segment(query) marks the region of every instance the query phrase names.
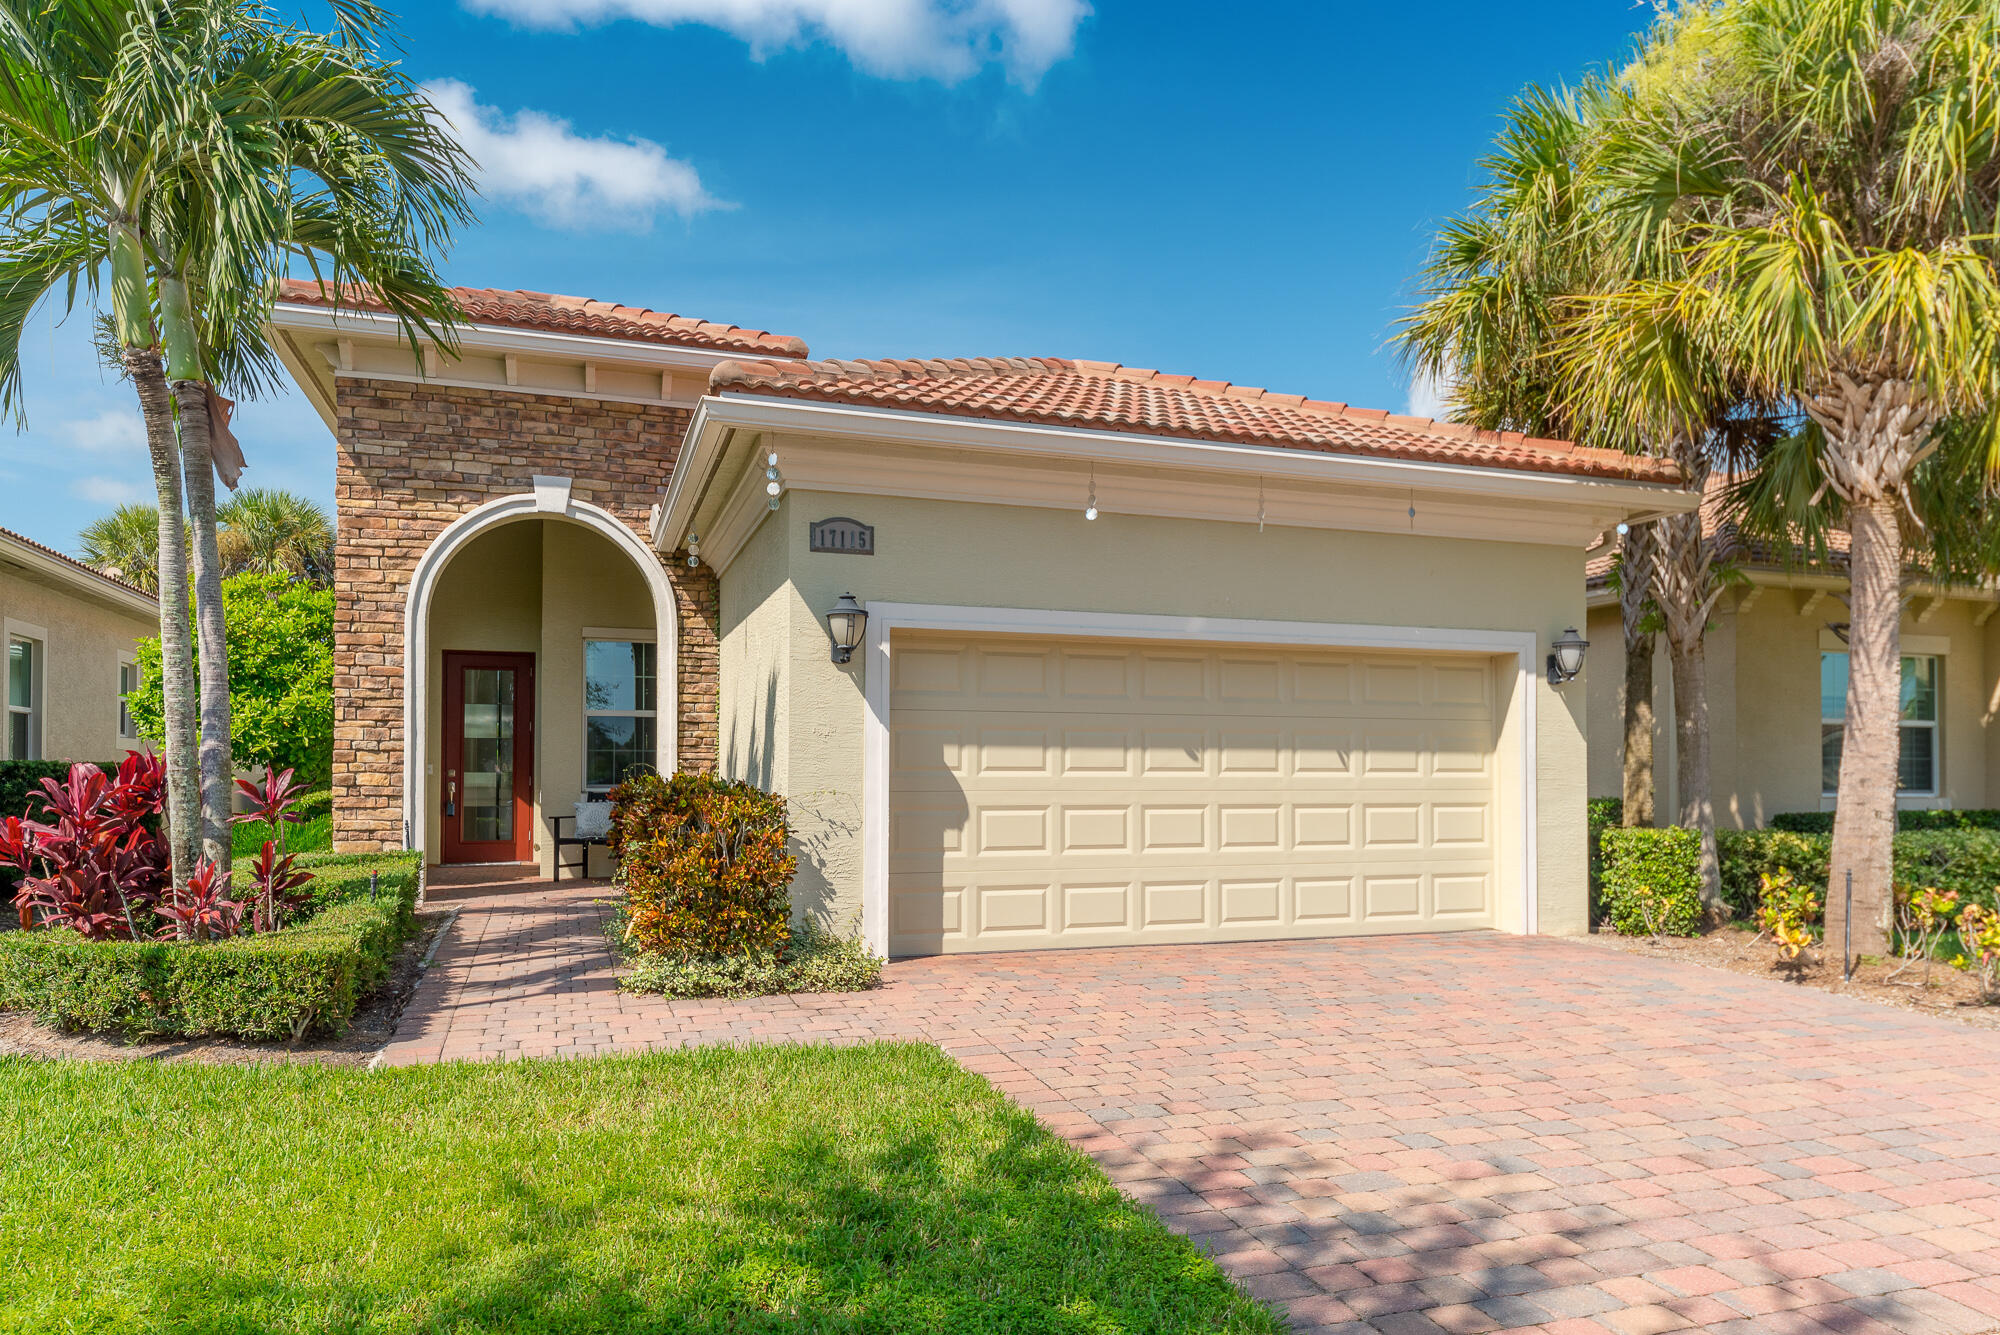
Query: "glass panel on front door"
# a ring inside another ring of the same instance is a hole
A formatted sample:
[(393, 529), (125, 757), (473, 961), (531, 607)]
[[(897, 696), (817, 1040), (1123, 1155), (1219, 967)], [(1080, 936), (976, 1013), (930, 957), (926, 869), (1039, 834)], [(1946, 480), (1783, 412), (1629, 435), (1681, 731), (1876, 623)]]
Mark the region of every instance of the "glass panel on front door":
[(464, 785), (460, 837), (463, 842), (500, 842), (514, 839), (514, 785), (515, 670), (508, 668), (466, 668), (463, 672), (462, 719), (462, 781)]

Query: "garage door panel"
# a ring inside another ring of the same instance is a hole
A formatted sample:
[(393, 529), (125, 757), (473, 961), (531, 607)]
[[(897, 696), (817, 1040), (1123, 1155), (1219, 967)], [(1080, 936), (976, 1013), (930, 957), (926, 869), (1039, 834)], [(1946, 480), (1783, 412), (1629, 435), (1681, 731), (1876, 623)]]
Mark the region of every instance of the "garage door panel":
[(1043, 645), (897, 636), (891, 705), (891, 953), (1374, 933), (1491, 926), (1494, 913), (1493, 670), (1483, 658), (1074, 642)]

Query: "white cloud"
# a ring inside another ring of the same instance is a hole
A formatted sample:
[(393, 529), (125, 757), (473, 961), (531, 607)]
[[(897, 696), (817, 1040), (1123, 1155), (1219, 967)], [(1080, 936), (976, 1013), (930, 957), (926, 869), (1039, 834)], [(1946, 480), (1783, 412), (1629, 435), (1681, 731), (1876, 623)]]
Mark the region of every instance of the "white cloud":
[(125, 479), (102, 476), (90, 476), (74, 481), (69, 489), (76, 497), (99, 505), (112, 506), (134, 503), (147, 497), (148, 493), (137, 485)]
[(825, 40), (842, 51), (863, 71), (890, 78), (934, 78), (950, 84), (966, 78), (988, 63), (1001, 63), (1015, 82), (1031, 88), (1052, 65), (1072, 54), (1077, 26), (1092, 10), (1087, 0), (462, 0), (466, 7), (534, 26), (557, 28), (627, 18), (661, 26), (695, 22), (721, 29), (749, 43), (758, 57), (773, 49)]
[(1452, 386), (1448, 379), (1420, 370), (1413, 374), (1408, 389), (1405, 412), (1410, 416), (1440, 419), (1449, 419), (1453, 408), (1451, 393)]
[(509, 114), (477, 102), (474, 88), (448, 78), (427, 84), (424, 90), (476, 163), (481, 191), (489, 198), (515, 206), (543, 223), (559, 227), (643, 230), (663, 208), (685, 217), (721, 205), (705, 191), (694, 166), (670, 157), (662, 146), (647, 139), (592, 138), (575, 133), (568, 122), (531, 109)]
[(90, 454), (140, 453), (146, 449), (146, 435), (143, 420), (135, 410), (106, 409), (88, 418), (65, 421), (58, 424), (57, 433), (73, 448)]

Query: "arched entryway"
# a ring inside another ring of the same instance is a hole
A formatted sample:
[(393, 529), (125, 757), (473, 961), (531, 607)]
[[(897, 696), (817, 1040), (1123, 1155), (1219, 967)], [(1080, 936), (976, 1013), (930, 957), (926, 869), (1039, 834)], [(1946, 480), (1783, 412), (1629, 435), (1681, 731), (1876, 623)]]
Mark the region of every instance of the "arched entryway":
[(413, 574), (405, 609), (403, 807), (410, 845), (435, 862), (551, 862), (547, 823), (623, 767), (642, 761), (670, 774), (676, 764), (676, 602), (665, 569), (641, 537), (608, 510), (570, 497), (567, 479), (536, 478), (536, 490), (492, 501), (460, 517), (429, 546)]

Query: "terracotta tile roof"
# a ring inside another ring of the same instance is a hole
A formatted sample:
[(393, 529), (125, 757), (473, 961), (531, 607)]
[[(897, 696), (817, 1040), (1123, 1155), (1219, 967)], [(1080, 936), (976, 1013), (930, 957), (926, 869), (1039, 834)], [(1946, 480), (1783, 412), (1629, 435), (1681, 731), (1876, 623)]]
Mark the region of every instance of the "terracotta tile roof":
[[(806, 358), (807, 344), (795, 337), (584, 298), (523, 291), (464, 287), (451, 289), (470, 322), (558, 333), (748, 353), (777, 358)], [(326, 307), (336, 305), (330, 289), (313, 280), (286, 279), (281, 285), (280, 301)], [(343, 295), (341, 306), (377, 312), (387, 309), (359, 287), (349, 287)]]
[(711, 391), (731, 391), (1165, 437), (1670, 484), (1680, 481), (1679, 469), (1669, 461), (1364, 409), (1216, 381), (1098, 362), (1053, 358), (805, 361), (728, 361), (715, 366), (710, 378)]
[(106, 574), (60, 551), (10, 529), (0, 528), (0, 551), (9, 542), (16, 543), (59, 561), (92, 579), (156, 602), (156, 596), (125, 581)]

